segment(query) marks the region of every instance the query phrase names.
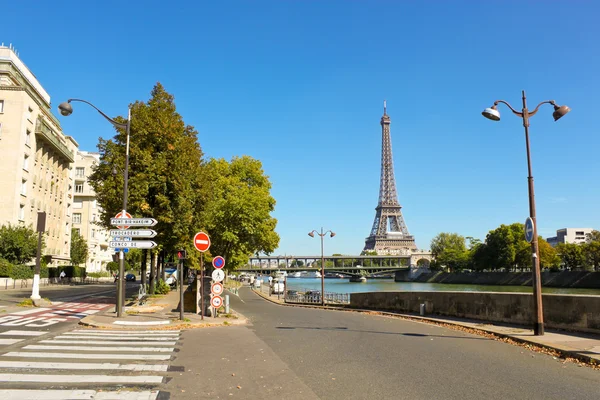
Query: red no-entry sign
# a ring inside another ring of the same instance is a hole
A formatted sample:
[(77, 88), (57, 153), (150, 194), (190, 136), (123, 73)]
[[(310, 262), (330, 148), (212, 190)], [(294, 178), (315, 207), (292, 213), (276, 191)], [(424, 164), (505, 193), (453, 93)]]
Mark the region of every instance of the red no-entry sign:
[(210, 244), (210, 239), (208, 235), (206, 233), (202, 232), (198, 232), (194, 237), (193, 242), (194, 246), (198, 251), (203, 252), (207, 251), (209, 249), (211, 242)]

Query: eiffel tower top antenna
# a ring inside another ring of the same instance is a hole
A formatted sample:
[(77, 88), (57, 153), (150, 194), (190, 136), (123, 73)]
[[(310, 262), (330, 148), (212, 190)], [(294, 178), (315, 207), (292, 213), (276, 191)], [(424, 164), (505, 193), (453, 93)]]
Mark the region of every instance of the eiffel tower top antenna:
[(386, 101), (385, 99), (383, 103), (384, 107), (384, 115), (387, 115), (386, 110)]

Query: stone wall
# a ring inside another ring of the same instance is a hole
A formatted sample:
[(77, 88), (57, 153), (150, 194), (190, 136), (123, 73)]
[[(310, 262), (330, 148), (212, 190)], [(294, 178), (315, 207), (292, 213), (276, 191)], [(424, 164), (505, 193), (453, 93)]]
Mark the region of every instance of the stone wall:
[[(419, 313), (420, 304), (426, 304), (426, 314), (474, 319), (489, 322), (500, 322), (532, 326), (534, 309), (533, 295), (525, 293), (468, 292), (375, 292), (371, 293), (350, 293), (350, 307), (356, 308), (411, 313)], [(543, 294), (544, 319), (546, 328), (553, 328), (584, 332), (600, 333), (600, 296)]]
[[(405, 271), (398, 271), (395, 280), (399, 282), (406, 281), (425, 283), (473, 284), (482, 285), (501, 285), (532, 286), (532, 272), (482, 272), (460, 273), (430, 272), (421, 274), (414, 279), (408, 275)], [(542, 286), (552, 287), (573, 288), (600, 288), (600, 272), (576, 271), (564, 271), (560, 272), (541, 272)]]

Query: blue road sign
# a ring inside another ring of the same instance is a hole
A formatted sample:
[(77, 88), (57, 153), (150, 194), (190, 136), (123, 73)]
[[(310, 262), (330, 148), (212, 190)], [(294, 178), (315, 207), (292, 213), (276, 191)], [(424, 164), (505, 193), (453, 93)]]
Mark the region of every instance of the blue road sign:
[(220, 256), (216, 256), (213, 260), (212, 263), (215, 268), (219, 269), (223, 268), (225, 264), (225, 260), (224, 258)]
[(528, 217), (525, 222), (525, 238), (528, 243), (532, 243), (534, 236), (534, 224), (532, 218)]

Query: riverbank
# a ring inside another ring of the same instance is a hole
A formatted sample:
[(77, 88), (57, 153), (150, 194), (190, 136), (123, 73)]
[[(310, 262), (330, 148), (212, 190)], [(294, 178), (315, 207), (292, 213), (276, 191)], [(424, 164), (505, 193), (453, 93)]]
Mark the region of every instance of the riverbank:
[[(396, 274), (395, 281), (400, 282), (449, 284), (484, 285), (511, 286), (532, 286), (532, 272), (468, 272), (458, 273), (436, 272), (423, 273), (412, 280), (403, 270)], [(541, 272), (542, 286), (546, 287), (561, 288), (588, 289), (600, 289), (600, 272), (576, 271), (563, 271), (559, 272)]]

